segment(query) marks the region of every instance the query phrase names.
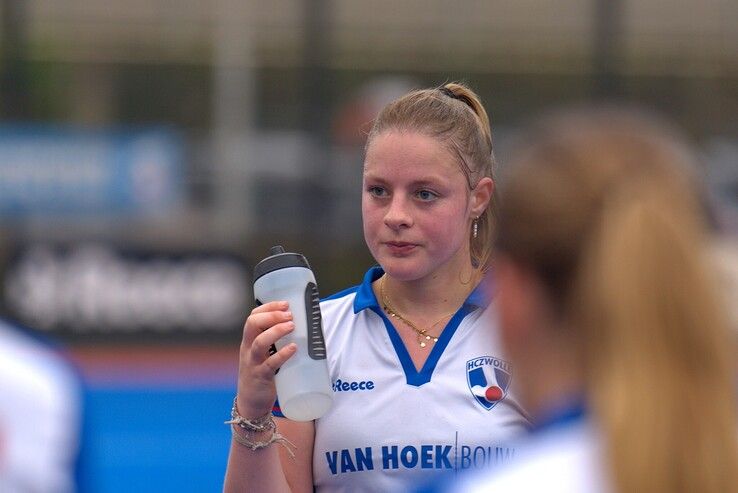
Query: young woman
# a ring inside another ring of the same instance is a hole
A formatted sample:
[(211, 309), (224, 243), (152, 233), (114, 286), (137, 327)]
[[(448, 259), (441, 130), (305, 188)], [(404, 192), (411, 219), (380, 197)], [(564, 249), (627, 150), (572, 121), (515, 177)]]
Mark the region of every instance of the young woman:
[(738, 487), (738, 433), (730, 339), (713, 283), (705, 227), (690, 154), (658, 124), (642, 116), (613, 110), (588, 110), (553, 117), (540, 125), (509, 165), (508, 179), (503, 181), (495, 272), (499, 290), (498, 304), (503, 344), (514, 366), (521, 396), (537, 420), (537, 429), (516, 462), (488, 481), (476, 478), (460, 488), (465, 491), (649, 492), (658, 493), (737, 491)]
[(241, 349), (236, 412), (249, 420), (247, 430), (235, 425), (224, 490), (231, 492), (248, 491), (402, 491), (450, 470), (479, 468), (502, 461), (514, 452), (508, 445), (508, 438), (525, 430), (529, 422), (510, 391), (512, 371), (499, 350), (496, 334), (487, 325), (488, 298), (478, 286), (490, 263), (494, 192), (492, 143), (488, 117), (476, 95), (462, 84), (447, 84), (440, 88), (415, 91), (386, 106), (375, 121), (367, 142), (364, 169), (362, 209), (366, 243), (379, 265), (369, 270), (360, 285), (326, 299), (321, 306), (330, 373), (334, 383), (334, 404), (328, 414), (312, 423), (293, 422), (278, 416), (276, 430), (293, 444), (294, 458), (285, 447), (273, 445), (275, 438), (269, 415), (275, 400), (274, 373), (296, 350), (291, 345), (268, 357), (269, 346), (292, 330), (290, 308), (283, 303), (269, 303), (254, 309), (246, 321)]

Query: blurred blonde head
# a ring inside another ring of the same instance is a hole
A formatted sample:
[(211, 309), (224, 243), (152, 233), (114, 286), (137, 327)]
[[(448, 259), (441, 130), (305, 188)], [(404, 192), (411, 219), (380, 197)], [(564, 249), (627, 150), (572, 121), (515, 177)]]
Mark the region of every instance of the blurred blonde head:
[(571, 348), (581, 373), (592, 418), (604, 434), (606, 461), (618, 492), (730, 492), (738, 486), (738, 438), (730, 346), (725, 320), (708, 264), (705, 226), (692, 156), (662, 124), (644, 116), (621, 110), (580, 110), (543, 120), (510, 165), (508, 180), (503, 181), (498, 246), (507, 258), (531, 271), (541, 283), (558, 321), (551, 330)]
[[(416, 90), (396, 100), (384, 107), (375, 120), (368, 136), (367, 148), (375, 136), (387, 131), (415, 131), (436, 139), (455, 156), (460, 169), (466, 178), (470, 190), (474, 189), (482, 178), (487, 177), (494, 179), (495, 163), (492, 146), (492, 136), (489, 118), (478, 96), (468, 87), (460, 83), (448, 83), (439, 88)], [(490, 264), (496, 207), (496, 191), (488, 206), (478, 218), (478, 233), (475, 239), (470, 228), (469, 237), (469, 248), (473, 264), (481, 269), (486, 269)]]

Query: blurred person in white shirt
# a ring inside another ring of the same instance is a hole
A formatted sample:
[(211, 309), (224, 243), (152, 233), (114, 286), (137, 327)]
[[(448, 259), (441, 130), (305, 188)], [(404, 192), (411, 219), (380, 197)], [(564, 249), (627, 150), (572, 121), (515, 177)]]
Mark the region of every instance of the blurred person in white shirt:
[(81, 404), (81, 390), (76, 376), (65, 360), (46, 344), (6, 321), (0, 320), (0, 491), (4, 493), (64, 493), (76, 490), (75, 475), (79, 447)]

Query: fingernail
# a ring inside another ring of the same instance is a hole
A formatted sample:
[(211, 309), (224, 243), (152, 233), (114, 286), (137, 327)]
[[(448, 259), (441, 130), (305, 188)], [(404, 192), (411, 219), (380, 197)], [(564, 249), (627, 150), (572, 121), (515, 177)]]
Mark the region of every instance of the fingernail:
[(291, 312), (286, 312), (286, 316), (287, 320), (292, 320), (293, 318), (293, 316)]
[(292, 322), (288, 322), (287, 326), (288, 330), (294, 330), (295, 326), (296, 325)]

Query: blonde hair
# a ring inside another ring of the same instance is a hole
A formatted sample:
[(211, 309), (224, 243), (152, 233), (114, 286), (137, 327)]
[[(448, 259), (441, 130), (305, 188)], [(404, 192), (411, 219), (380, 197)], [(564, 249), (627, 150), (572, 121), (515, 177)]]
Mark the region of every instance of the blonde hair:
[(617, 491), (660, 493), (733, 491), (738, 483), (738, 435), (730, 338), (710, 273), (704, 217), (694, 174), (694, 159), (661, 124), (630, 112), (609, 109), (573, 112), (546, 120), (531, 137), (530, 145), (511, 161), (509, 180), (503, 184), (498, 244), (507, 255), (536, 272), (549, 292), (569, 338), (581, 358), (589, 403), (596, 424), (603, 431), (607, 464)]
[[(460, 83), (448, 83), (440, 87), (414, 91), (396, 100), (385, 106), (374, 121), (367, 140), (367, 148), (374, 137), (388, 130), (416, 131), (436, 139), (456, 157), (460, 169), (466, 178), (470, 190), (475, 188), (481, 178), (488, 177), (494, 179), (495, 163), (492, 147), (492, 135), (488, 116), (478, 96), (468, 87)], [(488, 206), (477, 219), (478, 231), (476, 239), (469, 230), (469, 247), (473, 265), (483, 270), (489, 267), (491, 257), (496, 205), (496, 191)]]

